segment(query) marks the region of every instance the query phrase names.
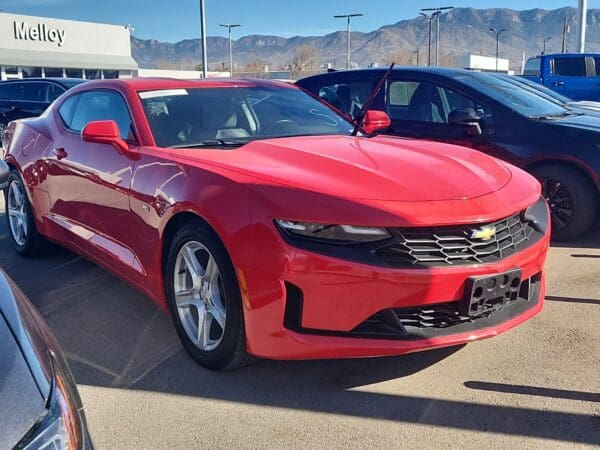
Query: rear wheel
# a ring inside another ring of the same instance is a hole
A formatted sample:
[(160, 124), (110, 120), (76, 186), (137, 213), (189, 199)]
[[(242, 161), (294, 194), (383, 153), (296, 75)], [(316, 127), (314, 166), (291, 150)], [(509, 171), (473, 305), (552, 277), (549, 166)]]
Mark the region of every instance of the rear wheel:
[(575, 169), (564, 165), (555, 164), (538, 167), (532, 171), (542, 185), (542, 192), (550, 207), (552, 223), (552, 240), (561, 241), (569, 240), (579, 236), (589, 229), (595, 219), (598, 200), (598, 192), (588, 179)]
[(255, 360), (246, 350), (245, 332), (240, 291), (232, 264), (223, 245), (213, 231), (201, 223), (189, 223), (180, 228), (172, 240), (166, 264), (165, 287), (173, 322), (182, 343), (189, 354), (200, 364), (210, 369), (232, 369), (244, 366)]
[(5, 190), (5, 195), (6, 215), (9, 232), (13, 246), (20, 255), (30, 257), (39, 254), (46, 242), (36, 229), (33, 211), (19, 173), (13, 169), (9, 177), (8, 186)]

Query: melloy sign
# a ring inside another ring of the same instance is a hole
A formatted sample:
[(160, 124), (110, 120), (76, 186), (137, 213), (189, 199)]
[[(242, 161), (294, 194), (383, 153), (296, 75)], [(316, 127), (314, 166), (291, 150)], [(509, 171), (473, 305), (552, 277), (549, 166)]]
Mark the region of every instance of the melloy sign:
[(66, 30), (58, 28), (51, 28), (41, 22), (34, 26), (30, 26), (29, 22), (24, 22), (14, 21), (14, 35), (15, 39), (57, 43), (58, 46), (63, 46), (66, 34)]

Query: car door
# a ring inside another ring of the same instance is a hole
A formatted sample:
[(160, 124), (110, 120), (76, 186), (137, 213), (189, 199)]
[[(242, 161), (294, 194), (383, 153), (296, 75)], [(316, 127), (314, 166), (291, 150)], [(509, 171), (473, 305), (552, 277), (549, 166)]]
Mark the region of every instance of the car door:
[[(392, 134), (415, 138), (436, 140), (469, 147), (488, 152), (493, 152), (494, 131), (492, 110), (482, 102), (474, 99), (452, 88), (438, 82), (411, 77), (400, 77), (396, 76), (388, 81), (386, 96), (386, 110), (391, 120), (391, 126), (389, 130)], [(452, 111), (470, 109), (479, 116), (481, 134), (475, 134), (466, 127), (450, 123), (449, 118)]]
[(24, 81), (22, 82), (14, 82), (12, 105), (12, 116), (11, 120), (30, 117), (37, 117), (51, 104), (46, 100), (47, 90), (47, 83), (40, 81)]
[[(136, 259), (129, 245), (131, 238), (129, 198), (131, 178), (137, 145), (129, 111), (125, 100), (118, 92), (110, 90), (92, 90), (68, 97), (58, 108), (59, 130), (46, 156), (48, 164), (47, 183), (50, 202), (51, 219), (59, 233), (64, 233), (69, 241), (96, 257), (102, 256), (110, 258), (119, 271), (135, 271)], [(118, 124), (122, 137), (130, 144), (131, 152), (121, 153), (111, 145), (82, 141), (81, 132), (90, 121), (113, 120)]]
[(585, 56), (580, 56), (566, 55), (564, 56), (556, 56), (550, 59), (549, 64), (549, 72), (546, 83), (549, 87), (566, 96), (573, 99), (578, 100), (590, 99), (590, 95), (593, 90), (598, 88), (594, 86), (596, 82), (595, 78), (588, 75), (588, 62)]

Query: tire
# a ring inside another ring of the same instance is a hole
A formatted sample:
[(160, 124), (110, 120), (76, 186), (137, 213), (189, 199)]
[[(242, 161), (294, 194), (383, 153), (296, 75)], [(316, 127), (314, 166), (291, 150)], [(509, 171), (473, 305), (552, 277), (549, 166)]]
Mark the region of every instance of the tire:
[[(552, 240), (557, 241), (566, 241), (578, 237), (590, 228), (596, 216), (599, 195), (597, 190), (590, 181), (577, 170), (565, 165), (555, 164), (550, 164), (533, 169), (532, 172), (542, 185), (543, 194), (550, 206), (552, 221)], [(570, 217), (568, 213), (570, 208)]]
[[(31, 204), (28, 198), (27, 193), (19, 173), (13, 169), (10, 173), (8, 182), (8, 186), (4, 191), (7, 225), (11, 242), (18, 254), (27, 257), (33, 257), (38, 255), (46, 248), (47, 244), (44, 238), (38, 233)], [(20, 191), (19, 195), (15, 194)]]
[[(245, 330), (240, 290), (232, 262), (218, 236), (207, 226), (199, 222), (184, 224), (177, 232), (173, 238), (169, 248), (165, 268), (165, 290), (173, 322), (183, 346), (193, 359), (206, 368), (213, 370), (228, 370), (240, 368), (253, 362), (257, 359), (246, 352)], [(198, 325), (200, 317), (205, 317), (203, 330), (209, 330), (202, 334)], [(208, 263), (212, 258), (213, 264)]]

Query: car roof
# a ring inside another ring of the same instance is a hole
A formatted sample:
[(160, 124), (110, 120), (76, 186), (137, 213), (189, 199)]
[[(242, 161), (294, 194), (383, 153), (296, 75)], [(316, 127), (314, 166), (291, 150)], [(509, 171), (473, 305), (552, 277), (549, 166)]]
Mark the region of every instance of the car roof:
[[(436, 67), (416, 66), (399, 66), (392, 69), (395, 72), (438, 75), (452, 77), (461, 75), (479, 73), (470, 70), (459, 68)], [(333, 76), (336, 74), (380, 74), (382, 75), (389, 69), (385, 67), (378, 67), (376, 68), (367, 68), (359, 69), (339, 70), (331, 71), (307, 77), (297, 81), (313, 79), (318, 77)]]
[(218, 78), (196, 79), (187, 79), (189, 80), (170, 78), (119, 78), (121, 79), (99, 80), (93, 80), (87, 83), (85, 87), (90, 88), (104, 86), (110, 86), (129, 87), (136, 91), (187, 88), (208, 88), (231, 87), (268, 87), (295, 88), (289, 84), (277, 81), (249, 78)]
[(51, 82), (59, 84), (65, 87), (72, 87), (73, 85), (82, 83), (88, 81), (84, 79), (79, 78), (59, 77), (30, 77), (28, 78), (18, 78), (0, 81), (0, 83), (9, 83), (42, 81), (47, 82)]
[(543, 55), (538, 55), (534, 58), (547, 57), (596, 57), (600, 56), (600, 53), (594, 53), (590, 52), (588, 53), (547, 53)]

